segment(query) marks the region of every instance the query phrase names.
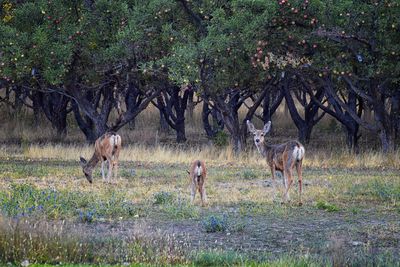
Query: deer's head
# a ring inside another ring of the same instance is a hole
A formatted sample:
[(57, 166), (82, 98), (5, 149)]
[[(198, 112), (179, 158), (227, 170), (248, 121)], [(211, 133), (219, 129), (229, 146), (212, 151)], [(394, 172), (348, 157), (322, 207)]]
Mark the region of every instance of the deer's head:
[(80, 157), (80, 164), (82, 168), (83, 172), (85, 176), (89, 182), (90, 183), (92, 183), (92, 169), (88, 166), (87, 162), (88, 163), (83, 157)]
[(257, 130), (252, 123), (248, 120), (247, 121), (247, 125), (249, 132), (251, 132), (254, 136), (254, 142), (257, 147), (264, 143), (265, 137), (266, 134), (270, 131), (271, 127), (271, 121), (268, 121), (264, 126), (262, 130)]

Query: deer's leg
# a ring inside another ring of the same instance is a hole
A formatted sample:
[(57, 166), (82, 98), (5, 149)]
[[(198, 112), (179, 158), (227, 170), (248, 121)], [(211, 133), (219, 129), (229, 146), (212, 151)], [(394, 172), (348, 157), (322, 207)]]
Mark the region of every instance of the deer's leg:
[(286, 173), (287, 173), (287, 184), (285, 192), (285, 196), (287, 202), (288, 201), (290, 200), (289, 190), (292, 183), (293, 182), (292, 177), (292, 169), (289, 168)]
[(205, 206), (206, 204), (206, 191), (204, 185), (204, 184), (199, 188), (202, 204), (202, 206)]
[(285, 192), (284, 197), (285, 201), (288, 201), (290, 197), (289, 194), (289, 190), (292, 183), (292, 175), (293, 163), (291, 158), (286, 155), (284, 155), (284, 161), (285, 163), (283, 167), (284, 167), (284, 172), (283, 170), (285, 182)]
[(270, 165), (270, 166), (272, 178), (272, 183), (274, 194), (274, 200), (276, 196), (276, 184), (275, 171), (276, 173), (275, 165), (274, 164)]
[(114, 157), (115, 167), (115, 171), (114, 176), (117, 180), (119, 178), (118, 175), (118, 171), (119, 167), (118, 164), (120, 149), (117, 149), (115, 152)]
[(101, 166), (101, 170), (103, 181), (105, 180), (104, 164), (106, 162), (103, 160), (102, 159)]
[(302, 205), (302, 160), (296, 162), (296, 168), (298, 177), (299, 191), (299, 205)]
[(107, 159), (108, 166), (108, 170), (107, 179), (109, 183), (110, 181), (112, 170), (112, 163), (111, 159)]
[(191, 203), (193, 203), (195, 198), (196, 190), (196, 186), (194, 182), (192, 180), (191, 187)]
[(118, 179), (118, 171), (119, 167), (118, 165), (118, 161), (116, 161), (118, 160), (114, 161), (114, 166), (113, 164), (114, 168), (113, 172), (115, 173), (113, 173), (114, 177), (114, 179)]

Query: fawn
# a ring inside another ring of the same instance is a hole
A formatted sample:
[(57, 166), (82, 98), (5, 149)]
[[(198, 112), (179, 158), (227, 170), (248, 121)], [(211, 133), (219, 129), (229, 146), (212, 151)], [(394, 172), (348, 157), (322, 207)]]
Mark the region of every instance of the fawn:
[(302, 162), (305, 154), (305, 150), (303, 145), (297, 141), (293, 140), (280, 144), (276, 144), (270, 145), (265, 142), (265, 135), (271, 130), (271, 121), (267, 122), (262, 130), (257, 130), (251, 122), (247, 120), (248, 129), (254, 136), (254, 142), (260, 154), (265, 157), (271, 171), (273, 182), (275, 185), (275, 171), (281, 171), (283, 175), (285, 186), (284, 201), (289, 201), (289, 189), (292, 183), (293, 170), (295, 166), (296, 168), (298, 176), (299, 190), (299, 205), (302, 205)]
[(100, 160), (101, 162), (101, 168), (102, 176), (104, 181), (106, 180), (104, 172), (104, 165), (106, 161), (108, 164), (108, 168), (107, 181), (110, 181), (112, 170), (114, 170), (114, 177), (118, 176), (117, 175), (118, 167), (118, 159), (121, 148), (121, 137), (117, 134), (113, 132), (108, 132), (103, 135), (96, 140), (95, 145), (95, 150), (90, 160), (86, 161), (83, 157), (80, 157), (80, 163), (83, 169), (83, 172), (90, 183), (92, 183), (92, 172), (95, 167)]
[(190, 170), (191, 171), (188, 171), (190, 177), (191, 187), (191, 201), (193, 204), (195, 197), (196, 191), (198, 190), (200, 194), (202, 205), (203, 206), (207, 205), (206, 204), (206, 196), (205, 183), (207, 175), (204, 161), (199, 160), (195, 160), (192, 164)]

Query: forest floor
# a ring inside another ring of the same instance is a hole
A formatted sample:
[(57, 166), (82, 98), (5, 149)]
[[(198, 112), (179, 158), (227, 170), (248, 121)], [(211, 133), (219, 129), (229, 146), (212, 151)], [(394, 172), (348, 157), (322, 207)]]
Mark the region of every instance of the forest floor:
[(283, 189), (282, 177), (278, 177), (276, 194), (268, 170), (259, 165), (249, 167), (245, 164), (230, 162), (221, 164), (209, 163), (207, 185), (208, 205), (201, 208), (198, 194), (194, 204), (190, 203), (189, 180), (186, 171), (189, 167), (183, 164), (125, 161), (120, 163), (119, 177), (111, 183), (102, 182), (99, 165), (95, 170), (93, 184), (89, 184), (82, 174), (78, 161), (19, 158), (8, 157), (0, 159), (0, 261), (18, 263), (27, 260), (31, 263), (62, 263), (127, 264), (138, 263), (161, 264), (230, 265), (254, 265), (270, 263), (274, 266), (298, 265), (299, 261), (307, 265), (388, 265), (399, 266), (400, 256), (400, 173), (398, 169), (384, 168), (323, 168), (305, 167), (303, 173), (304, 180), (303, 205), (298, 207), (298, 188), (296, 182), (291, 189), (291, 203), (281, 204)]

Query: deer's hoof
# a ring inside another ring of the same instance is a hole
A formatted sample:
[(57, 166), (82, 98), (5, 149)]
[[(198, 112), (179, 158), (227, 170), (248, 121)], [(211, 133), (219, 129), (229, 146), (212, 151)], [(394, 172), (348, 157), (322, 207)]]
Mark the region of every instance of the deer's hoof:
[(301, 202), (299, 202), (298, 205), (301, 206), (304, 204)]

